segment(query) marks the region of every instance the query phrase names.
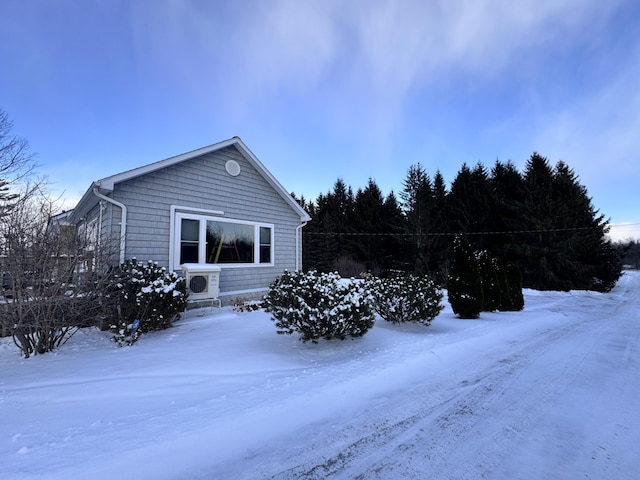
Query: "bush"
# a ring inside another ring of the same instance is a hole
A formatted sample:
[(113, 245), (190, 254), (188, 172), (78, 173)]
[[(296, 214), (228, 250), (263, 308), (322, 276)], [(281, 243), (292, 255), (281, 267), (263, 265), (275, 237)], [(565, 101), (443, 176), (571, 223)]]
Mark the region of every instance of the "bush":
[(315, 343), (319, 338), (330, 339), (362, 336), (373, 326), (374, 316), (371, 304), (371, 296), (363, 282), (354, 282), (342, 283), (338, 273), (296, 272), (291, 273), (286, 271), (270, 285), (268, 294), (263, 298), (263, 305), (266, 311), (271, 313), (279, 334), (290, 334), (298, 332), (303, 343), (310, 340)]
[(14, 343), (20, 350), (22, 355), (28, 359), (31, 355), (42, 354), (52, 351), (65, 343), (82, 327), (93, 326), (100, 317), (103, 309), (100, 298), (93, 295), (68, 296), (31, 298), (29, 301), (0, 303), (0, 331), (5, 332), (12, 335)]
[(448, 298), (454, 313), (460, 317), (465, 319), (472, 318), (478, 318), (483, 307), (483, 294), (482, 283), (477, 263), (472, 249), (466, 237), (462, 235), (458, 235), (454, 240), (453, 255), (453, 259), (448, 282)]
[(409, 274), (410, 275), (387, 278), (379, 278), (371, 280), (374, 302), (374, 310), (385, 320), (393, 323), (412, 322), (418, 322), (428, 326), (443, 308), (441, 304), (442, 292), (428, 277)]
[(117, 343), (130, 345), (136, 341), (140, 334), (156, 330), (161, 330), (170, 327), (172, 322), (186, 309), (188, 296), (185, 279), (150, 260), (146, 263), (138, 263), (135, 258), (125, 262), (115, 273), (111, 284), (107, 288), (108, 296), (115, 299), (116, 310), (112, 315), (111, 330), (114, 334), (114, 339)]

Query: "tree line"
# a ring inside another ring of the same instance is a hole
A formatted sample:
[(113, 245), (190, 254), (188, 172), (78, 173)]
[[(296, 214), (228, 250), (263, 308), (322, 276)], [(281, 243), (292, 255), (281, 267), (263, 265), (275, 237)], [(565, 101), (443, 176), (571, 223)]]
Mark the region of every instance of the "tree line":
[(554, 166), (543, 156), (533, 153), (521, 173), (511, 161), (497, 161), (490, 170), (480, 163), (473, 167), (463, 164), (448, 188), (439, 170), (432, 177), (420, 163), (410, 166), (398, 197), (392, 191), (385, 197), (373, 179), (355, 192), (339, 178), (331, 190), (310, 201), (303, 198), (296, 199), (313, 219), (303, 230), (303, 269), (323, 272), (338, 271), (343, 275), (356, 276), (363, 272), (381, 276), (389, 272), (409, 272), (429, 275), (441, 284), (446, 283), (452, 259), (453, 240), (456, 234), (465, 234), (476, 251), (486, 251), (505, 262), (517, 265), (522, 275), (523, 286), (544, 290), (585, 289), (607, 291), (613, 287), (621, 274), (622, 265), (619, 252), (608, 238), (608, 220), (593, 205), (586, 188), (582, 185), (573, 169), (561, 161)]

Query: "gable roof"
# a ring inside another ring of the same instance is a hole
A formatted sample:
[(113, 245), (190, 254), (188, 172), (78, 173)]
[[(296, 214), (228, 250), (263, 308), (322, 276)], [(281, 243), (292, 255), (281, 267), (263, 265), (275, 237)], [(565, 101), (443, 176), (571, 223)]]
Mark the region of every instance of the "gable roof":
[(80, 200), (70, 216), (70, 220), (77, 222), (81, 218), (89, 211), (98, 204), (99, 199), (94, 193), (95, 188), (102, 194), (107, 195), (113, 191), (115, 185), (142, 175), (195, 158), (199, 156), (226, 148), (232, 145), (236, 147), (241, 154), (263, 177), (272, 187), (299, 216), (303, 223), (312, 219), (307, 213), (295, 200), (249, 149), (239, 137), (235, 136), (229, 139), (179, 155), (155, 162), (95, 181), (91, 185)]

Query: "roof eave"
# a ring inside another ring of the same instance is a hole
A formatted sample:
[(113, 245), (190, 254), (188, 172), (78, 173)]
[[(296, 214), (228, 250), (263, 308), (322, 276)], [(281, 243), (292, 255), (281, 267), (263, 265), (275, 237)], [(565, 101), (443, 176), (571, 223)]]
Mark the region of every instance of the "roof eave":
[(310, 216), (295, 200), (280, 183), (267, 169), (239, 137), (235, 136), (229, 139), (204, 147), (117, 174), (95, 181), (85, 193), (70, 216), (70, 220), (77, 222), (100, 201), (94, 194), (94, 188), (99, 188), (100, 193), (107, 194), (113, 191), (115, 184), (194, 158), (212, 152), (234, 145), (240, 150), (242, 155), (250, 161), (256, 169), (262, 173), (267, 181), (299, 216), (302, 223), (312, 220)]

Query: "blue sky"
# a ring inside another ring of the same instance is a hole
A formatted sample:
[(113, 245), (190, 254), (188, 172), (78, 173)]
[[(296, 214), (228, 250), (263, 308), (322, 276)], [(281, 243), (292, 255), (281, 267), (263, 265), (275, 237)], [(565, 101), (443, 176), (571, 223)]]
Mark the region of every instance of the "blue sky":
[(94, 180), (239, 135), (288, 190), (311, 199), (330, 190), (338, 177), (357, 190), (373, 178), (385, 194), (400, 191), (409, 166), (420, 162), (432, 174), (439, 169), (449, 183), (462, 165), (511, 160), (521, 169), (534, 150), (547, 157), (553, 165), (561, 159), (574, 169), (594, 200), (593, 204), (615, 224), (630, 223), (620, 235), (640, 237), (640, 40), (640, 2), (633, 0), (415, 0), (253, 0), (231, 1), (170, 0), (3, 0), (0, 10), (0, 105), (14, 122), (13, 133), (28, 139), (54, 194), (62, 192), (71, 206)]

